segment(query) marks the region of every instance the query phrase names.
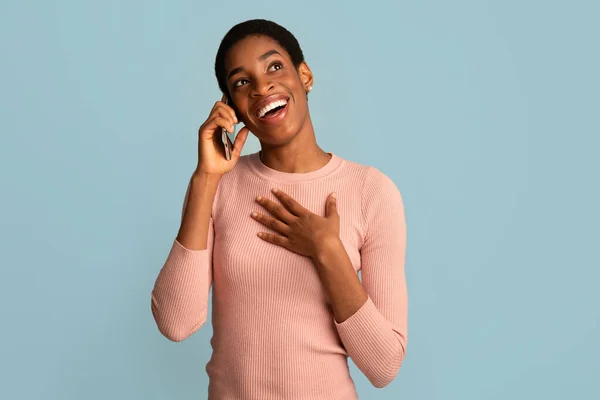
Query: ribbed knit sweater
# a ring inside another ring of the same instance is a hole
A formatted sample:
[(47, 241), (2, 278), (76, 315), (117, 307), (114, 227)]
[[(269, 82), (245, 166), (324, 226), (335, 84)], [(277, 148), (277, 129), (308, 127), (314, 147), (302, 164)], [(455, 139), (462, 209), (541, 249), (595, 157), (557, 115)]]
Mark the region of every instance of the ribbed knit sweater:
[[(294, 399), (317, 400), (357, 399), (357, 392), (348, 367), (349, 356), (375, 387), (384, 387), (397, 375), (404, 357), (407, 340), (407, 292), (405, 278), (406, 225), (402, 198), (394, 182), (378, 169), (346, 160), (331, 153), (331, 159), (320, 169), (306, 173), (285, 173), (263, 165), (257, 152), (240, 158), (234, 169), (221, 178), (213, 204), (206, 250), (189, 250), (175, 240), (155, 283), (152, 293), (152, 311), (160, 332), (172, 341), (185, 340), (206, 322), (209, 296), (212, 286), (212, 356), (205, 368), (209, 378), (208, 398), (212, 400), (245, 399)], [(368, 296), (367, 301), (351, 316), (340, 323), (336, 321), (312, 259), (263, 240), (256, 235), (258, 231), (274, 232), (251, 217), (253, 211), (266, 213), (255, 201), (257, 194), (279, 202), (270, 190), (276, 186), (313, 213), (324, 216), (326, 199), (331, 192), (336, 192), (338, 212), (340, 216), (340, 238)]]

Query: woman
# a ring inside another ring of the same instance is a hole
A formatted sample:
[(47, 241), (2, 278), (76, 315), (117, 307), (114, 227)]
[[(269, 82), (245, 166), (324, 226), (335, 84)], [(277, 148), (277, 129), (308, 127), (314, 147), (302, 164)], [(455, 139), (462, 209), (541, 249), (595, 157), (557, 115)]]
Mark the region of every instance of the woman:
[[(212, 285), (213, 354), (206, 368), (209, 378), (209, 399), (357, 399), (357, 393), (348, 368), (348, 355), (376, 388), (385, 386), (395, 378), (403, 361), (407, 338), (407, 295), (404, 272), (406, 236), (403, 203), (396, 185), (379, 170), (343, 159), (318, 147), (309, 113), (307, 96), (313, 84), (313, 76), (293, 35), (283, 27), (266, 20), (250, 20), (234, 26), (222, 40), (215, 62), (216, 77), (223, 94), (199, 129), (199, 159), (185, 197), (180, 229), (152, 291), (152, 311), (160, 332), (173, 341), (185, 340), (206, 322), (209, 291)], [(232, 133), (237, 122), (244, 123), (233, 144), (231, 161), (226, 159), (220, 140), (222, 127)], [(262, 151), (241, 157), (241, 151), (250, 130), (259, 139)]]

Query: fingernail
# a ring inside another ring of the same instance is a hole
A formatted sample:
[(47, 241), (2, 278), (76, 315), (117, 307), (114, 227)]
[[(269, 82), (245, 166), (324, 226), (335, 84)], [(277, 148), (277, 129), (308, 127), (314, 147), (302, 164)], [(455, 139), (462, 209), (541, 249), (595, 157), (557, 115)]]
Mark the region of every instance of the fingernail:
[(258, 201), (262, 200), (262, 196), (257, 196), (256, 199)]
[(277, 188), (273, 188), (272, 191), (274, 193), (278, 193), (279, 190)]
[(336, 199), (336, 194), (334, 191), (331, 195), (332, 198)]

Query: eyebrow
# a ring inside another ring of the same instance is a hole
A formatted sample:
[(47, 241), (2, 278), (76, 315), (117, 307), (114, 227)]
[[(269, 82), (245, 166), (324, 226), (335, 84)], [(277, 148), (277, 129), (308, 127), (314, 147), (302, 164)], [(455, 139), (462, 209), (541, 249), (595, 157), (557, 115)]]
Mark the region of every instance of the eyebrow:
[[(273, 49), (265, 53), (259, 57), (258, 56), (258, 61), (263, 61), (271, 56), (276, 54), (281, 56), (281, 55), (278, 51)], [(243, 71), (243, 67), (236, 67), (230, 71), (227, 77), (228, 80), (234, 75)]]

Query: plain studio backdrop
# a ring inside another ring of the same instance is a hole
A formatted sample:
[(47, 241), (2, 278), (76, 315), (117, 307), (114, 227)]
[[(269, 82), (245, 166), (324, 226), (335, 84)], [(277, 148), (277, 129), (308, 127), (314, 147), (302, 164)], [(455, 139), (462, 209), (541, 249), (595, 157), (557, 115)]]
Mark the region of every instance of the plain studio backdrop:
[[(0, 7), (0, 257), (0, 399), (205, 399), (208, 382), (204, 367), (210, 356), (211, 323), (182, 343), (173, 343), (159, 334), (150, 312), (150, 291), (177, 232), (185, 186), (197, 160), (197, 129), (220, 96), (212, 69), (219, 40), (233, 24), (251, 18), (271, 18), (296, 34), (316, 78), (309, 104), (320, 146), (342, 157), (379, 168), (394, 180), (404, 196), (408, 228), (407, 275), (410, 308), (408, 353), (397, 379), (384, 389), (374, 389), (352, 363), (351, 368), (361, 399), (489, 400), (520, 399), (600, 399), (600, 373), (599, 150), (599, 6), (594, 1), (363, 1), (359, 2), (189, 1), (3, 1)], [(259, 150), (258, 140), (251, 135), (243, 154)]]

